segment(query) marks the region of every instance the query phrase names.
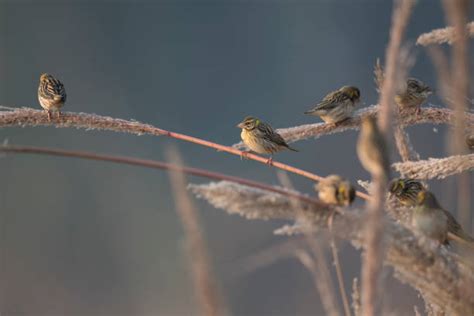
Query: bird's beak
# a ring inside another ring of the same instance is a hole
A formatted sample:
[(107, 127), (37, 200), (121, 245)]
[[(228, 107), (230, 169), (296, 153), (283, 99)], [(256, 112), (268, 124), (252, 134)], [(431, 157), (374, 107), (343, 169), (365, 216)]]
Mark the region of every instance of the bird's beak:
[(235, 127), (237, 127), (243, 129), (244, 127), (244, 123), (242, 122), (240, 123)]

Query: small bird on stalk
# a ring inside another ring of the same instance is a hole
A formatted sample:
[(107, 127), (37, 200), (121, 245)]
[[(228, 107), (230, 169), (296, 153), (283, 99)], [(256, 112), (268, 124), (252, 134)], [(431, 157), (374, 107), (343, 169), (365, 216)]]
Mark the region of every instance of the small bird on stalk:
[(421, 105), (425, 102), (429, 95), (433, 92), (431, 88), (420, 80), (413, 78), (407, 78), (406, 82), (401, 91), (396, 94), (394, 99), (398, 106), (403, 109), (416, 109), (417, 114), (420, 110)]
[(52, 112), (57, 112), (58, 119), (60, 115), (60, 109), (66, 101), (66, 92), (63, 84), (57, 79), (53, 76), (45, 73), (40, 76), (40, 80), (38, 90), (38, 98), (40, 105), (44, 108), (48, 115), (48, 119), (51, 120), (52, 116)]
[[(395, 96), (394, 100), (401, 109), (416, 109), (417, 114), (420, 110), (421, 105), (425, 102), (428, 97), (433, 91), (430, 87), (418, 79), (412, 77), (407, 79), (401, 88)], [(377, 90), (380, 94), (384, 80), (384, 71), (380, 63), (380, 59), (377, 59), (376, 64), (374, 68), (374, 80), (377, 86)]]
[(348, 206), (354, 201), (355, 197), (355, 189), (347, 179), (345, 179), (338, 175), (330, 175), (325, 178), (315, 185), (315, 188), (318, 192), (318, 196), (321, 201), (327, 204), (341, 206)]
[(360, 100), (360, 91), (357, 87), (351, 86), (343, 86), (343, 87), (326, 95), (321, 102), (317, 104), (314, 108), (303, 113), (318, 116), (327, 123), (336, 125), (352, 116), (356, 105)]
[(273, 155), (274, 153), (284, 149), (288, 149), (296, 152), (297, 150), (289, 146), (281, 135), (276, 132), (270, 125), (254, 117), (248, 116), (242, 122), (237, 125), (237, 127), (242, 129), (241, 134), (242, 141), (250, 150), (260, 154), (268, 154), (271, 156), (266, 163), (271, 164)]
[[(422, 190), (417, 194), (417, 198), (415, 202), (408, 206), (416, 206), (414, 210), (415, 217), (421, 214), (434, 214), (436, 218), (446, 218), (447, 231), (452, 234), (469, 243), (474, 243), (474, 238), (473, 238), (463, 230), (462, 226), (458, 223), (454, 216), (448, 211), (441, 207), (434, 194), (426, 190)], [(421, 205), (423, 209), (419, 210)], [(437, 222), (436, 225), (440, 225)], [(439, 215), (441, 213), (444, 215)]]
[(389, 191), (393, 197), (403, 205), (406, 206), (415, 206), (417, 202), (417, 196), (420, 191), (426, 190), (422, 183), (413, 179), (408, 179), (398, 178), (391, 181), (389, 185)]
[(449, 242), (447, 237), (449, 228), (448, 223), (448, 217), (445, 211), (440, 206), (434, 195), (428, 191), (420, 191), (417, 195), (417, 204), (412, 213), (412, 226), (419, 232), (432, 239), (436, 240), (441, 244), (447, 245)]
[(388, 180), (389, 170), (389, 159), (388, 150), (383, 136), (378, 127), (375, 117), (371, 116), (366, 116), (362, 119), (361, 128), (357, 144), (357, 153), (362, 166), (374, 177), (382, 177)]

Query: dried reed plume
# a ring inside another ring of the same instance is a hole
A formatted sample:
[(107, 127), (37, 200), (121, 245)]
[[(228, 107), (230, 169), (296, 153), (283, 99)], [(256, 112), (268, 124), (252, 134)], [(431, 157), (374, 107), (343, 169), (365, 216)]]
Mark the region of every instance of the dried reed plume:
[[(467, 315), (474, 313), (474, 296), (467, 292), (465, 284), (473, 281), (473, 272), (461, 266), (451, 254), (442, 247), (438, 247), (424, 237), (418, 236), (406, 227), (384, 218), (386, 252), (383, 260), (385, 264), (393, 267), (397, 278), (418, 290), (424, 296), (444, 307), (448, 313)], [(284, 196), (227, 182), (220, 182), (200, 185), (189, 185), (190, 190), (199, 197), (207, 200), (210, 204), (231, 214), (238, 214), (249, 219), (275, 219), (296, 220), (297, 216), (292, 208), (290, 199)], [(335, 213), (333, 224), (333, 231), (335, 235), (349, 241), (358, 248), (364, 245), (364, 235), (363, 230), (365, 226), (363, 213), (355, 210), (341, 214)], [(301, 201), (301, 208), (308, 222), (314, 230), (328, 230), (328, 220), (331, 213), (326, 209)]]
[[(426, 46), (434, 44), (442, 44), (446, 43), (451, 45), (454, 41), (455, 37), (455, 32), (454, 27), (451, 26), (447, 27), (433, 30), (427, 33), (421, 34), (418, 38), (416, 42), (417, 46), (418, 45)], [(467, 33), (469, 37), (474, 37), (474, 21), (466, 24), (465, 28)]]
[(469, 154), (465, 155), (458, 155), (445, 158), (429, 158), (428, 160), (412, 161), (396, 163), (392, 164), (392, 167), (402, 175), (402, 177), (421, 179), (442, 179), (452, 175), (474, 170), (474, 154)]

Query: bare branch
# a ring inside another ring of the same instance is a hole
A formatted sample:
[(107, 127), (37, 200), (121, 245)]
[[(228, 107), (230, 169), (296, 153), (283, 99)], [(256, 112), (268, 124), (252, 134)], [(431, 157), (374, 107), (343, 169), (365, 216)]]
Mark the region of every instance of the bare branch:
[(458, 155), (445, 158), (429, 158), (428, 160), (401, 162), (392, 164), (393, 168), (400, 173), (403, 177), (419, 179), (442, 179), (447, 177), (453, 175), (468, 171), (474, 170), (474, 154), (468, 154), (466, 155)]
[[(161, 129), (151, 125), (133, 121), (129, 121), (115, 118), (83, 113), (63, 112), (59, 118), (54, 118), (51, 122), (43, 111), (27, 108), (12, 108), (0, 107), (5, 111), (0, 111), (0, 127), (19, 126), (54, 126), (60, 128), (68, 128), (72, 127), (90, 130), (107, 130), (138, 135), (148, 134), (158, 136), (166, 136), (222, 151), (242, 157), (244, 154), (241, 150), (212, 142), (191, 136)], [(270, 165), (276, 168), (284, 170), (305, 177), (314, 181), (320, 181), (322, 177), (313, 173), (282, 163), (273, 160)], [(246, 158), (268, 165), (268, 159), (258, 155), (250, 153), (244, 153)], [(356, 192), (357, 196), (365, 199), (369, 198), (367, 194), (360, 192)]]
[[(421, 34), (418, 38), (416, 42), (417, 45), (427, 46), (433, 44), (441, 44), (446, 43), (451, 45), (454, 41), (454, 32), (455, 34), (454, 28), (450, 26), (451, 27), (447, 27), (433, 30), (427, 33)], [(474, 37), (474, 22), (469, 22), (471, 23), (466, 24), (466, 32), (469, 37)]]

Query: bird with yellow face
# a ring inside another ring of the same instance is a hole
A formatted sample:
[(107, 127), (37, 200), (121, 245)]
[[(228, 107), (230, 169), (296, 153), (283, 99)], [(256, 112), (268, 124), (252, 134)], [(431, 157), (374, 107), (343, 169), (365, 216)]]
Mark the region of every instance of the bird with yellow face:
[(408, 207), (416, 205), (417, 201), (417, 197), (418, 193), (425, 190), (425, 188), (422, 183), (413, 179), (408, 179), (398, 178), (393, 180), (389, 184), (389, 189), (390, 195), (394, 198), (404, 206), (408, 206)]
[(267, 162), (269, 165), (272, 161), (273, 154), (284, 149), (288, 149), (292, 151), (298, 151), (287, 144), (283, 137), (279, 134), (268, 124), (255, 117), (247, 116), (242, 122), (237, 125), (237, 127), (242, 129), (241, 134), (241, 138), (245, 145), (252, 151), (261, 154), (267, 154), (271, 155)]
[(321, 201), (327, 204), (339, 206), (348, 206), (354, 201), (355, 197), (355, 189), (348, 180), (338, 175), (330, 175), (325, 178), (315, 185), (315, 190), (318, 191), (318, 196)]
[(343, 87), (326, 95), (313, 109), (305, 112), (307, 114), (321, 117), (321, 119), (327, 123), (335, 125), (351, 117), (354, 111), (356, 105), (360, 100), (360, 91), (357, 87), (351, 86), (343, 86)]
[(53, 76), (45, 73), (40, 76), (40, 80), (38, 90), (38, 99), (40, 104), (47, 113), (48, 115), (48, 119), (51, 120), (52, 116), (52, 112), (57, 112), (59, 118), (60, 112), (61, 107), (65, 104), (67, 95), (63, 84), (58, 79)]
[(412, 225), (415, 230), (430, 238), (435, 240), (442, 244), (449, 245), (448, 236), (448, 218), (445, 212), (443, 211), (435, 197), (430, 191), (422, 191), (417, 194), (417, 204), (412, 213)]

